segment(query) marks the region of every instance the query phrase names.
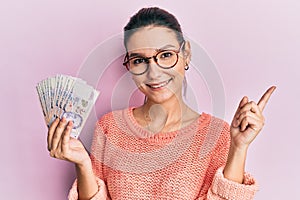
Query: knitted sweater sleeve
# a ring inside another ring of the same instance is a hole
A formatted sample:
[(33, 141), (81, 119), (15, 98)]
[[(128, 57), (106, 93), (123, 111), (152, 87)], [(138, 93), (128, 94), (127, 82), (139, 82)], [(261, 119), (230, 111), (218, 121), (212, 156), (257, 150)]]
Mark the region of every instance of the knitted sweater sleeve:
[[(89, 200), (110, 200), (109, 195), (106, 184), (105, 183), (103, 179), (102, 168), (102, 163), (101, 161), (103, 153), (103, 148), (105, 144), (105, 139), (103, 127), (101, 123), (103, 122), (104, 118), (104, 117), (98, 121), (95, 128), (92, 144), (91, 148), (91, 152), (90, 156), (92, 164), (93, 169), (98, 187), (98, 192)], [(77, 179), (76, 179), (73, 184), (69, 192), (68, 199), (71, 200), (78, 200), (78, 196)]]
[(223, 129), (213, 156), (209, 166), (206, 179), (206, 183), (204, 187), (206, 192), (197, 199), (200, 200), (250, 200), (254, 199), (254, 195), (258, 189), (258, 186), (254, 178), (248, 173), (244, 173), (244, 180), (242, 184), (226, 179), (223, 174), (223, 170), (226, 163), (228, 153), (230, 144), (230, 129), (228, 124), (225, 121), (224, 124)]
[[(89, 200), (110, 200), (109, 196), (108, 198), (108, 193), (106, 187), (106, 186), (103, 180), (97, 177), (96, 178), (96, 179), (98, 187), (98, 192)], [(70, 200), (78, 200), (77, 180), (78, 179), (76, 179), (69, 193), (68, 198)]]

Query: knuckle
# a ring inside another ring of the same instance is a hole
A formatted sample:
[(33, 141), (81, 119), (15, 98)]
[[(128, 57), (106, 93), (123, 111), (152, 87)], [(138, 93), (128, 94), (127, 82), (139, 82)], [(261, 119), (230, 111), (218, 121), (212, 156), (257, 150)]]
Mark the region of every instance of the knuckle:
[(66, 123), (61, 121), (58, 126), (58, 128), (64, 128), (65, 124)]
[(237, 127), (240, 123), (241, 122), (237, 119), (238, 120), (234, 120), (232, 123), (233, 126)]
[(61, 157), (61, 153), (59, 151), (55, 150), (51, 150), (50, 153), (50, 155), (51, 157), (60, 159)]
[(245, 117), (245, 113), (243, 113), (241, 114), (239, 119), (243, 120)]
[(66, 160), (68, 157), (68, 153), (64, 152), (63, 154), (62, 152), (61, 158)]
[(59, 139), (59, 135), (57, 133), (53, 135), (53, 140), (55, 140)]
[(61, 153), (57, 151), (56, 151), (54, 155), (55, 158), (57, 158), (61, 159)]
[(50, 150), (50, 155), (51, 157), (55, 157), (55, 151), (54, 150)]
[(242, 123), (243, 122), (245, 118), (242, 114), (239, 119)]
[(244, 118), (246, 122), (248, 122), (250, 118), (249, 116), (245, 116)]

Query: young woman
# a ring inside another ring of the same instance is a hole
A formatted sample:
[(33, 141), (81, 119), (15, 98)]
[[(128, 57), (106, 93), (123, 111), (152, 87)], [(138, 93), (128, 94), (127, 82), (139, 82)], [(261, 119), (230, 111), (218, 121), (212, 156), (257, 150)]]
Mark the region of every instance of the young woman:
[(174, 16), (166, 11), (155, 7), (142, 9), (132, 17), (124, 29), (124, 43), (127, 52), (124, 60), (124, 64), (131, 74), (133, 79), (139, 90), (145, 94), (145, 103), (139, 107), (122, 110), (114, 111), (103, 116), (97, 123), (90, 156), (79, 141), (70, 137), (70, 131), (72, 127), (72, 122), (68, 122), (64, 119), (56, 119), (50, 127), (48, 133), (48, 148), (52, 157), (69, 161), (76, 165), (77, 178), (69, 194), (69, 199), (126, 199), (130, 200), (139, 199), (206, 199), (210, 200), (231, 199), (240, 200), (253, 199), (254, 195), (257, 190), (257, 185), (254, 179), (244, 171), (247, 151), (248, 147), (261, 130), (264, 124), (264, 119), (262, 112), (275, 87), (270, 87), (257, 104), (245, 97), (240, 102), (230, 126), (222, 120), (205, 113), (198, 114), (185, 104), (182, 97), (182, 88), (186, 70), (188, 70), (191, 57), (190, 43), (184, 39), (180, 25)]

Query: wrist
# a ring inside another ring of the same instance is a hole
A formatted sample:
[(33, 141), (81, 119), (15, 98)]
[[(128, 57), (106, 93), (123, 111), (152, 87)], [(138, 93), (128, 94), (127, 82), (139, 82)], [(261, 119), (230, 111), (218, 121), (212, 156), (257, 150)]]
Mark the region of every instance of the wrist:
[(228, 154), (227, 163), (228, 165), (228, 162), (241, 163), (239, 164), (243, 163), (245, 164), (248, 148), (248, 146), (236, 146), (233, 144), (231, 144), (229, 150)]
[(83, 160), (82, 162), (78, 163), (75, 164), (76, 170), (77, 171), (82, 171), (80, 172), (86, 171), (90, 169), (92, 169), (92, 164), (90, 158)]
[(249, 145), (244, 145), (246, 144), (240, 145), (238, 145), (232, 142), (231, 141), (229, 152), (234, 153), (232, 152), (236, 153), (241, 154), (247, 153)]

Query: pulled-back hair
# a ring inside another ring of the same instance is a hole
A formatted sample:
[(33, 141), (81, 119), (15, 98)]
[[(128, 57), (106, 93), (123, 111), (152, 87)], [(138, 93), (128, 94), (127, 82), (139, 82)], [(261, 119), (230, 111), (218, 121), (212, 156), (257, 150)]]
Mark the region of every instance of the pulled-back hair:
[(182, 32), (181, 27), (175, 16), (168, 12), (164, 10), (157, 7), (151, 7), (147, 8), (143, 8), (139, 10), (136, 14), (132, 16), (127, 24), (124, 28), (124, 47), (128, 46), (126, 45), (131, 35), (141, 28), (148, 26), (159, 26), (168, 28), (172, 30), (173, 30), (177, 37), (178, 43), (182, 43), (184, 39), (183, 36)]

